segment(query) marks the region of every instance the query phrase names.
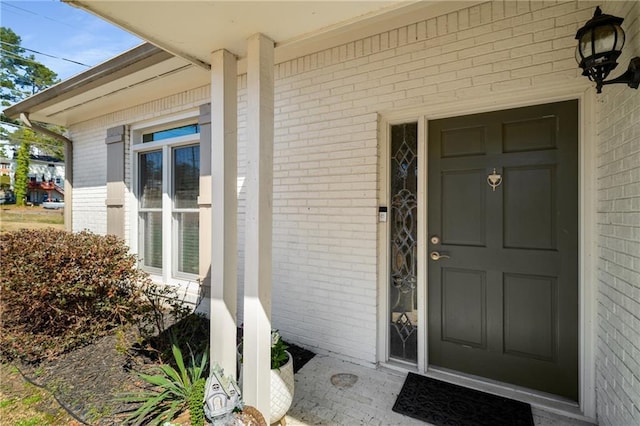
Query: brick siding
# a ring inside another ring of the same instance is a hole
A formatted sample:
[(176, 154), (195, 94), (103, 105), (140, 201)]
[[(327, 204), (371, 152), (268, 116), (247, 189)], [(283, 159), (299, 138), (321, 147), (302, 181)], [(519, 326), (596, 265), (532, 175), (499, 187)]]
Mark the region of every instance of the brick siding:
[[(597, 408), (599, 423), (603, 425), (640, 425), (640, 93), (623, 85), (613, 85), (604, 87), (598, 106), (597, 186), (598, 214), (598, 310), (597, 377)], [(616, 3), (607, 5), (606, 13), (626, 18), (623, 24), (627, 36), (624, 54), (619, 60), (619, 70), (615, 70), (611, 75), (616, 76), (625, 70), (632, 56), (640, 56), (640, 3)]]

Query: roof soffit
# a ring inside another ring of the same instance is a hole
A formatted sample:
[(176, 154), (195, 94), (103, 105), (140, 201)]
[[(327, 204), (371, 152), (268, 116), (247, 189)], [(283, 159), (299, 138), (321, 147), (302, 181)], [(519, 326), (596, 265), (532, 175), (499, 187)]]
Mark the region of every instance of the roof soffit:
[[(292, 23), (288, 32), (277, 32), (275, 56), (276, 63), (282, 62), (413, 23), (438, 16), (479, 3), (478, 1), (388, 1), (320, 2), (316, 1), (274, 2), (259, 1), (241, 2), (198, 1), (181, 3), (150, 0), (126, 1), (63, 0), (72, 5), (83, 8), (136, 34), (149, 39), (143, 32), (157, 27), (162, 40), (155, 43), (162, 48), (146, 43), (40, 93), (6, 110), (7, 115), (16, 116), (23, 112), (29, 113), (34, 120), (67, 125), (165, 96), (172, 90), (186, 90), (208, 84), (209, 53), (224, 45), (220, 40), (211, 41), (213, 24), (218, 20), (244, 19), (239, 10), (255, 17), (247, 20), (253, 22), (242, 31), (231, 25), (225, 40), (235, 37), (226, 48), (241, 54), (246, 47), (246, 34), (252, 35), (265, 25), (279, 25), (286, 26), (286, 22), (305, 22), (305, 15), (318, 27), (320, 20), (313, 20), (317, 10), (325, 10), (325, 26), (314, 30), (312, 23), (304, 27), (305, 32), (295, 33)], [(197, 21), (202, 23), (204, 17), (210, 18), (207, 25), (175, 25), (175, 21), (185, 21), (185, 13), (200, 17)], [(246, 72), (246, 59), (241, 58), (238, 65), (239, 74)], [(264, 11), (267, 5), (271, 8), (268, 14), (261, 15), (256, 11)], [(126, 20), (127, 24), (136, 28), (127, 28), (116, 20)], [(221, 12), (208, 17), (206, 10)], [(317, 9), (329, 5), (335, 9)], [(174, 19), (174, 25), (169, 25), (167, 19)], [(298, 14), (299, 20), (294, 19), (292, 14)], [(165, 84), (157, 83), (160, 77)], [(190, 68), (189, 63), (198, 65)]]
[(351, 23), (393, 11), (417, 2), (413, 0), (373, 0), (339, 1), (302, 0), (292, 1), (204, 1), (174, 2), (154, 0), (120, 1), (102, 0), (63, 0), (68, 3), (94, 14), (160, 47), (197, 65), (208, 67), (211, 52), (222, 49), (228, 50), (240, 58), (246, 56), (246, 39), (257, 33), (262, 33), (273, 40), (277, 45), (318, 35)]

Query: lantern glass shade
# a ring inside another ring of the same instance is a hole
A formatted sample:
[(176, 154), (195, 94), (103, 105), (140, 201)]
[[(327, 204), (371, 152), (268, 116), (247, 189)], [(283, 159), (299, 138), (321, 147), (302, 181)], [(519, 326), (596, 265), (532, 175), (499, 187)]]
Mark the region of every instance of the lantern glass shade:
[(603, 15), (598, 7), (593, 19), (578, 31), (578, 45), (576, 49), (576, 60), (582, 68), (596, 66), (605, 63), (609, 64), (610, 70), (616, 67), (614, 63), (622, 51), (625, 39), (624, 32), (620, 26), (622, 19), (607, 15)]
[(582, 62), (583, 59), (580, 48), (580, 44), (579, 43), (577, 47), (576, 45), (575, 53), (575, 57), (576, 61), (581, 68), (583, 67)]
[(611, 80), (605, 81), (611, 71), (618, 67), (617, 59), (621, 55), (625, 40), (625, 34), (621, 26), (624, 19), (610, 15), (604, 14), (598, 5), (593, 16), (582, 28), (578, 29), (575, 37), (578, 41), (575, 53), (575, 58), (582, 70), (582, 75), (595, 82), (597, 93), (601, 93), (603, 85), (623, 83), (636, 90), (640, 85), (640, 57), (635, 57), (631, 59), (628, 70), (623, 74)]
[[(605, 58), (609, 59), (610, 53), (618, 57), (624, 45), (625, 39), (625, 33), (619, 25), (615, 24), (606, 24), (592, 28), (584, 33), (580, 38), (576, 53), (576, 58), (579, 64), (586, 59), (587, 61), (594, 60), (598, 64), (598, 58)], [(602, 62), (607, 59), (601, 59)]]

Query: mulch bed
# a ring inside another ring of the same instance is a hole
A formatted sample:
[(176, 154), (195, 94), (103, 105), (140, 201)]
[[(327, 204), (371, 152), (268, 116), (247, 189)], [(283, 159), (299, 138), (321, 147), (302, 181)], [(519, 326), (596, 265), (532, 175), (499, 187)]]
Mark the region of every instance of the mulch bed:
[(111, 335), (99, 339), (89, 345), (66, 353), (55, 359), (42, 362), (36, 365), (23, 365), (19, 367), (24, 379), (35, 385), (48, 390), (68, 413), (82, 424), (95, 425), (121, 425), (133, 406), (117, 399), (126, 393), (139, 391), (145, 384), (137, 375), (141, 372), (149, 373), (157, 361), (150, 358), (145, 355), (130, 351), (126, 352), (117, 349), (122, 343), (122, 337)]
[(315, 356), (315, 353), (301, 347), (288, 343), (286, 343), (288, 347), (287, 350), (291, 355), (293, 359), (293, 368), (295, 374), (307, 363)]
[(37, 365), (24, 365), (19, 367), (25, 379), (35, 385), (49, 390), (60, 404), (70, 415), (83, 424), (98, 425), (120, 425), (132, 406), (116, 399), (126, 393), (139, 390), (145, 384), (138, 377), (138, 372), (148, 372), (156, 362), (143, 355), (134, 356), (116, 349), (116, 345), (122, 342), (114, 334), (100, 339), (89, 345), (67, 353), (54, 360), (45, 361)]
[[(135, 334), (126, 334), (120, 333), (101, 338), (89, 345), (67, 353), (54, 360), (45, 361), (37, 365), (24, 365), (18, 366), (26, 380), (37, 386), (48, 389), (64, 409), (81, 423), (92, 425), (123, 425), (123, 420), (134, 407), (130, 404), (118, 400), (123, 394), (140, 390), (146, 384), (137, 376), (141, 372), (150, 373), (154, 366), (158, 364), (157, 353), (153, 351), (140, 350), (140, 346), (136, 344)], [(288, 344), (288, 350), (294, 358), (294, 371), (296, 372), (313, 357), (314, 353), (292, 344)], [(195, 333), (192, 342), (208, 342), (207, 327), (196, 326), (195, 330), (204, 330)], [(129, 346), (129, 350), (122, 349)]]

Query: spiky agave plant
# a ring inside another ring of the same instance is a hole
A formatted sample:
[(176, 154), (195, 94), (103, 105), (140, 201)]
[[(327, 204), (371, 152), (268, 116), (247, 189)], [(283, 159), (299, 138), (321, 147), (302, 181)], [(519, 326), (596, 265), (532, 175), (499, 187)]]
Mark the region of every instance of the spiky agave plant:
[[(181, 412), (189, 407), (189, 400), (193, 398), (192, 394), (200, 389), (207, 362), (207, 350), (202, 354), (195, 357), (192, 352), (189, 365), (185, 366), (182, 352), (176, 344), (172, 342), (172, 351), (177, 369), (167, 364), (156, 366), (158, 374), (151, 375), (145, 374), (139, 374), (141, 379), (153, 386), (152, 388), (136, 393), (126, 395), (119, 399), (129, 403), (141, 404), (138, 408), (126, 418), (126, 422), (136, 425), (143, 424), (153, 426), (172, 420)], [(203, 409), (201, 404), (199, 410)]]

